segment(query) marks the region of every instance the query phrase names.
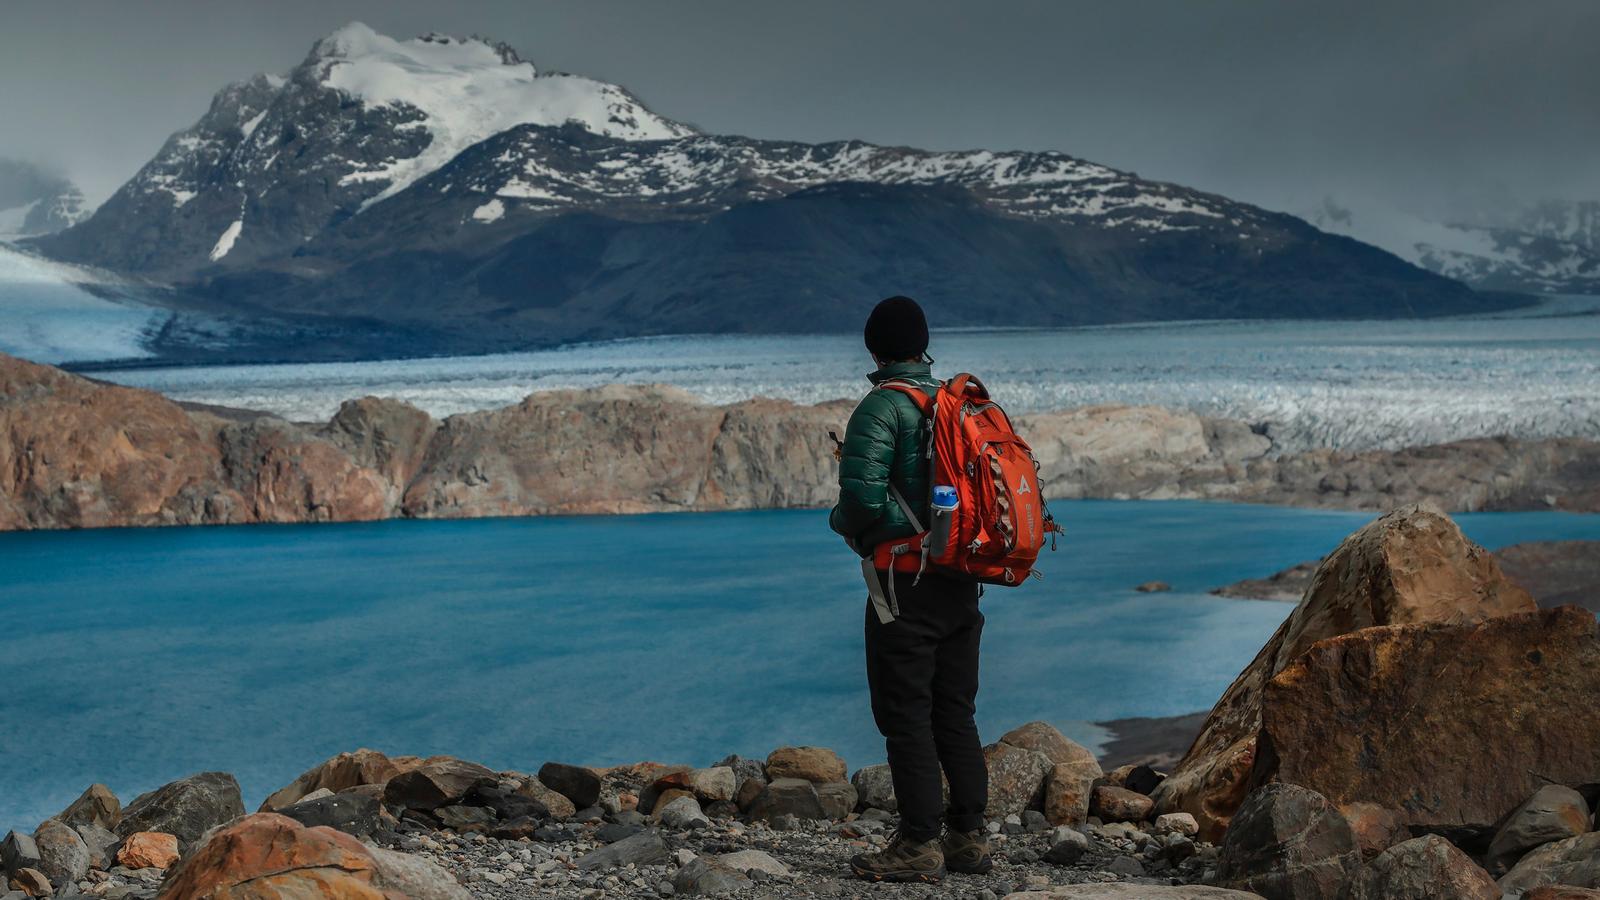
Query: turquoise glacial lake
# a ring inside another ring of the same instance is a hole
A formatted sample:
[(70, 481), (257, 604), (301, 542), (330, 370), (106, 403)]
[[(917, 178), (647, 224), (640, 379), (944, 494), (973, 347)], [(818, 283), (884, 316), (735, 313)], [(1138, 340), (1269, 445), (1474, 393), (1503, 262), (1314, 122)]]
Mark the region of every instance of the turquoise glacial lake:
[[(368, 746), (399, 754), (450, 754), (527, 772), (552, 759), (599, 765), (649, 759), (705, 765), (730, 752), (759, 756), (786, 742), (832, 746), (855, 768), (884, 758), (868, 707), (862, 663), (863, 591), (854, 557), (829, 533), (819, 510), (733, 513), (0, 534), (0, 829), (32, 827), (98, 780), (124, 798), (193, 772), (220, 768), (238, 776), (249, 808), (306, 768), (339, 751)], [(1209, 706), (1287, 613), (1289, 604), (1213, 598), (1208, 589), (1324, 554), (1370, 514), (1205, 503), (1088, 501), (1055, 505), (1069, 536), (1041, 566), (1047, 577), (1017, 589), (988, 591), (979, 725), (987, 739), (1029, 719), (1046, 719), (1086, 744), (1105, 738), (1092, 721), (1185, 713)], [(1600, 538), (1600, 517), (1541, 512), (1459, 515), (1469, 536), (1491, 548), (1526, 540)], [(1138, 594), (1131, 587), (1156, 578), (1173, 584), (1170, 594)]]

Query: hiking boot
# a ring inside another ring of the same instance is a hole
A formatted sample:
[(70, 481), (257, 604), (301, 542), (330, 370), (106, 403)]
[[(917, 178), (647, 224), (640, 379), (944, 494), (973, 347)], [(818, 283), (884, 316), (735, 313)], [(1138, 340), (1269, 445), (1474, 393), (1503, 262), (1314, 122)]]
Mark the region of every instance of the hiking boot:
[(978, 875), (986, 874), (992, 869), (993, 864), (988, 843), (984, 834), (981, 830), (962, 832), (951, 830), (944, 839), (942, 849), (946, 867), (953, 872)]
[(857, 855), (850, 861), (851, 870), (858, 877), (870, 881), (938, 883), (946, 873), (943, 854), (938, 840), (914, 841), (897, 832), (885, 849), (875, 853)]

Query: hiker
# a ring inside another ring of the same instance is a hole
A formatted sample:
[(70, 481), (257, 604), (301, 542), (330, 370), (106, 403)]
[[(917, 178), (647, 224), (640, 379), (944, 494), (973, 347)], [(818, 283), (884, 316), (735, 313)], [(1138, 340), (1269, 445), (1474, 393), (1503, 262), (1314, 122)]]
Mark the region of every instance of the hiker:
[[(875, 590), (866, 610), (866, 659), (873, 717), (883, 735), (901, 822), (893, 839), (883, 851), (855, 856), (850, 865), (857, 876), (874, 881), (939, 881), (947, 870), (981, 875), (993, 867), (983, 825), (989, 779), (974, 718), (983, 616), (979, 610), (980, 584), (933, 571), (896, 577), (892, 584), (897, 611), (887, 623), (881, 595)], [(931, 374), (928, 327), (922, 308), (911, 298), (895, 296), (878, 303), (865, 324), (865, 344), (878, 368), (867, 377), (875, 385), (851, 415), (841, 449), (839, 501), (830, 514), (830, 524), (863, 559), (870, 560), (878, 545), (919, 533), (917, 522), (929, 522), (930, 468), (926, 454), (927, 418), (908, 394), (875, 387), (889, 381), (913, 384), (932, 396), (941, 385)], [(948, 809), (942, 799), (941, 770), (950, 787)], [(870, 563), (864, 566), (869, 579), (875, 576)]]

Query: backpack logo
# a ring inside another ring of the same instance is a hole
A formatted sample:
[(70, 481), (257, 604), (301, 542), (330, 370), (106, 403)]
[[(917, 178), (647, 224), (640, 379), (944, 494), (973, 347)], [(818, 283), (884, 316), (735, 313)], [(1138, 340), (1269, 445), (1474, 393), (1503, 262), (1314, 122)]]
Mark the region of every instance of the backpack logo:
[(1019, 486), (1015, 492), (1017, 496), (1030, 493), (1031, 491), (1026, 476), (1021, 476), (1019, 479)]

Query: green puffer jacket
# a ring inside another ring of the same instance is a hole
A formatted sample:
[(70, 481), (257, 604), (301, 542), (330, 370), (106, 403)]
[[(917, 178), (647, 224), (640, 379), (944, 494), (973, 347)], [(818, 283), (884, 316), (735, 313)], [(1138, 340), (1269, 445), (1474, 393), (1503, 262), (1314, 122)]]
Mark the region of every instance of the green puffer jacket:
[[(830, 516), (830, 526), (865, 558), (877, 544), (917, 533), (887, 489), (891, 480), (925, 524), (928, 520), (929, 474), (925, 451), (924, 416), (910, 398), (895, 390), (873, 390), (859, 402), (847, 425), (839, 471), (840, 497)], [(931, 395), (941, 383), (931, 375), (927, 362), (896, 362), (883, 367), (868, 376), (874, 385), (892, 379), (910, 382), (926, 388)]]

